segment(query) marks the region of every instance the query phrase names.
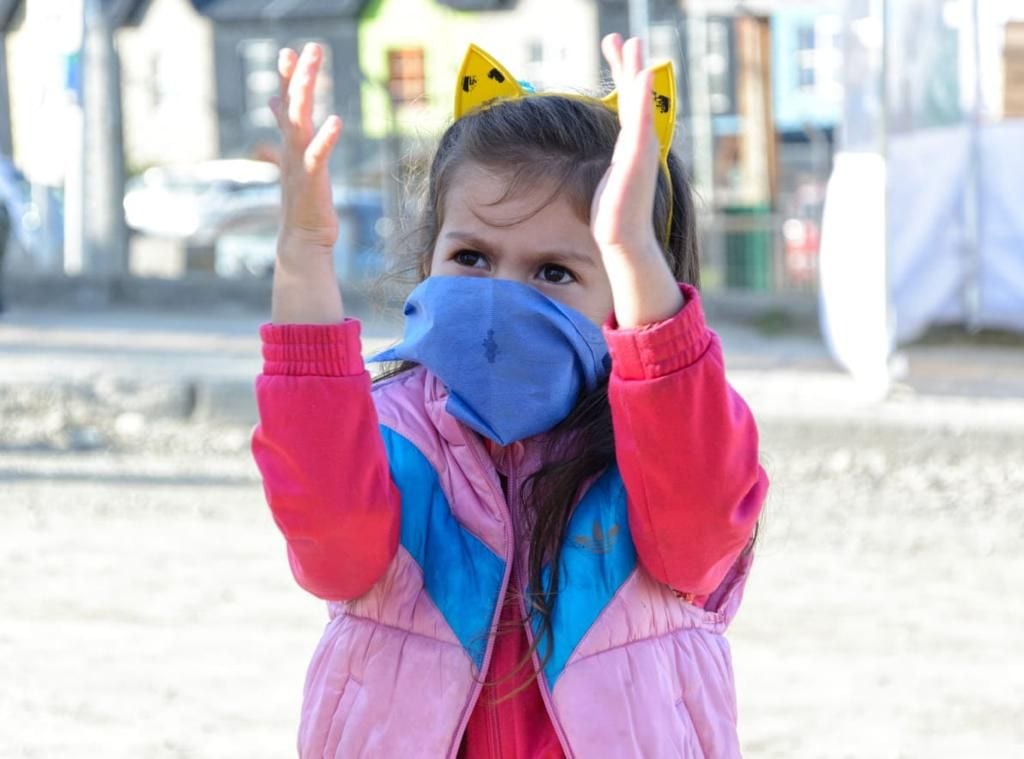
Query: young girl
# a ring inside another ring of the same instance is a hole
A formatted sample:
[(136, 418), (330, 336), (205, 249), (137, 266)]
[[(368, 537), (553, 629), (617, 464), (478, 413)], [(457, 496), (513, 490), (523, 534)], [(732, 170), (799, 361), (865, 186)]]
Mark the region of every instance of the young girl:
[(729, 757), (739, 755), (733, 675), (724, 631), (737, 609), (750, 566), (755, 527), (767, 487), (752, 414), (726, 383), (720, 344), (701, 314), (693, 204), (680, 164), (667, 150), (675, 103), (643, 65), (639, 42), (611, 35), (601, 45), (616, 82), (617, 100), (533, 94), (479, 50), (472, 49), (457, 83), (456, 120), (442, 137), (431, 168), (418, 266), (422, 282), (407, 300), (405, 339), (383, 357), (406, 362), (373, 387), (361, 357), (359, 322), (345, 317), (330, 257), (337, 230), (326, 166), (341, 127), (333, 115), (314, 135), (310, 113), (320, 53), (315, 45), (280, 55), (281, 93), (270, 102), (283, 135), (283, 214), (270, 323), (261, 329), (265, 367), (256, 384), (261, 420), (252, 444), (275, 520), (286, 538), (292, 573), (303, 588), (328, 601), (330, 620), (308, 671), (299, 737), (301, 757)]

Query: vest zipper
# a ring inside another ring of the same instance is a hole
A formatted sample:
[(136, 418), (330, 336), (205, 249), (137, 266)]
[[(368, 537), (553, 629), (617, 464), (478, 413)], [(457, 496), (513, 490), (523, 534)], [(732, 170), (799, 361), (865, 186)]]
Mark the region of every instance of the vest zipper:
[(501, 588), (489, 629), (489, 638), (480, 674), (480, 678), (475, 685), (456, 731), (453, 742), (448, 754), (449, 759), (456, 758), (465, 735), (466, 728), (473, 710), (476, 706), (483, 688), (483, 681), (489, 669), (494, 647), (494, 632), (499, 622), (510, 580), (514, 545), (510, 527), (511, 519), (510, 507), (500, 486), (494, 466), (479, 437), (466, 430), (466, 447), (471, 452), (480, 471), (487, 472), (489, 467), (494, 474), (494, 482), (488, 478), (488, 483), (493, 493), (498, 499), (498, 503), (505, 503), (505, 517), (503, 528), (505, 547), (505, 570)]
[[(526, 595), (523, 591), (522, 580), (518, 572), (512, 575), (512, 582), (516, 582), (516, 592), (521, 615), (526, 622), (524, 626), (529, 646), (533, 649), (532, 658), (534, 670), (537, 674), (537, 683), (548, 715), (562, 748), (563, 753), (566, 759), (570, 759), (573, 755), (569, 749), (569, 744), (555, 712), (551, 697), (543, 671), (540, 666), (540, 659), (537, 650), (534, 646), (534, 636), (527, 612), (525, 601)], [(509, 510), (512, 511), (511, 499), (515, 501), (517, 515), (524, 511), (520, 500), (518, 474), (513, 464), (509, 469), (509, 489), (510, 497)], [(513, 548), (516, 559), (521, 558), (517, 540)]]
[(503, 755), (500, 726), (497, 714), (497, 709), (491, 705), (489, 708), (490, 715), (491, 735), (491, 745), (488, 756), (494, 759), (501, 759)]
[[(525, 625), (528, 642), (533, 651), (532, 657), (534, 669), (537, 673), (537, 683), (548, 714), (560, 743), (566, 759), (571, 759), (574, 755), (570, 750), (568, 741), (554, 709), (552, 698), (544, 673), (540, 665), (540, 659), (537, 649), (533, 647), (535, 642), (531, 623)], [(521, 600), (520, 604), (525, 615), (525, 606)]]

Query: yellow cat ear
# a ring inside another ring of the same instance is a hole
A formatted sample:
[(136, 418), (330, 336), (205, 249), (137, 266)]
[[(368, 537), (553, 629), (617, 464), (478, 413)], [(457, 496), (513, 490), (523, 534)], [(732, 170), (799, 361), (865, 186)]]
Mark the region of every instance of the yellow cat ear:
[[(672, 145), (674, 135), (676, 118), (676, 90), (673, 67), (671, 61), (665, 61), (653, 68), (652, 96), (654, 100), (654, 125), (660, 148), (660, 159), (663, 164), (667, 161), (667, 157)], [(613, 91), (600, 100), (604, 105), (617, 113), (618, 109), (618, 98), (617, 91)]]
[(672, 145), (676, 123), (676, 116), (677, 94), (673, 66), (670, 61), (665, 61), (653, 69), (654, 124), (661, 149), (661, 159), (663, 163), (667, 161), (667, 157)]
[(457, 121), (465, 115), (498, 99), (515, 99), (523, 96), (525, 92), (516, 79), (497, 60), (475, 45), (470, 45), (459, 71), (456, 87), (454, 110), (454, 117)]

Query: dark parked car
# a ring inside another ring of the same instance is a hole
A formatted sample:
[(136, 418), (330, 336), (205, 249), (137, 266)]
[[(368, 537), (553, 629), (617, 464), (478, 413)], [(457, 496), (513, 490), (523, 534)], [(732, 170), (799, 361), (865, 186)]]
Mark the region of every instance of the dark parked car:
[[(380, 192), (365, 190), (349, 190), (335, 185), (333, 192), (334, 205), (339, 219), (339, 235), (334, 251), (335, 267), (339, 279), (351, 281), (374, 278), (382, 272), (384, 262), (381, 243), (382, 199)], [(279, 216), (276, 208), (271, 212), (256, 212), (238, 217), (221, 230), (214, 245), (214, 269), (218, 275), (226, 277), (268, 276), (272, 273), (275, 259)]]

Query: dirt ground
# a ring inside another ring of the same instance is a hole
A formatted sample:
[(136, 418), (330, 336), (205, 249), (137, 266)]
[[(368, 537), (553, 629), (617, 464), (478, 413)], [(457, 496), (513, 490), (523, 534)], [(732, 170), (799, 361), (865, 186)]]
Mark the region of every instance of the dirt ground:
[[(126, 451), (0, 448), (0, 757), (278, 758), (292, 756), (304, 669), (325, 621), (323, 605), (295, 587), (248, 454), (245, 429), (151, 428)], [(1024, 757), (1024, 606), (1021, 602), (1024, 573), (1024, 440), (991, 431), (956, 434), (930, 430), (879, 431), (861, 426), (762, 424), (763, 458), (773, 480), (754, 571), (741, 612), (730, 633), (737, 675), (742, 743), (748, 757)]]

